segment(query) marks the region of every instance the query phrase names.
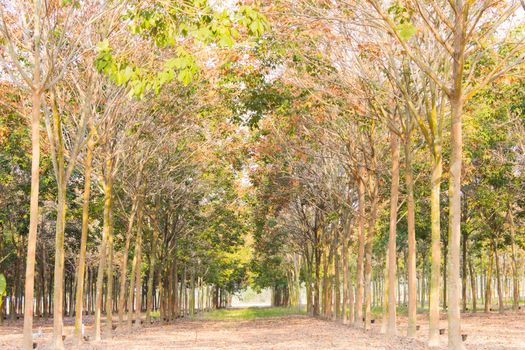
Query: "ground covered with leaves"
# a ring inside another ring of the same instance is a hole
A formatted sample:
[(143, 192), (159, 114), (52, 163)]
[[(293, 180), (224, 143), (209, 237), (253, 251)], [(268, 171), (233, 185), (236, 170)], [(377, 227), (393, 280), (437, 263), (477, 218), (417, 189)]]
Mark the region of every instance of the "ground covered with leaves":
[[(294, 315), (291, 311), (275, 309), (266, 309), (256, 310), (251, 308), (215, 311), (193, 319), (178, 320), (175, 324), (163, 325), (158, 324), (138, 329), (129, 330), (117, 327), (113, 335), (99, 342), (87, 341), (79, 348), (84, 349), (198, 349), (202, 350), (221, 349), (286, 349), (348, 349), (365, 350), (426, 349), (426, 340), (428, 325), (424, 318), (419, 319), (420, 326), (417, 339), (411, 339), (401, 336), (390, 338), (380, 334), (380, 320), (374, 324), (372, 330), (367, 332), (332, 321), (312, 318), (300, 313)], [(506, 349), (510, 350), (525, 349), (525, 314), (481, 314), (468, 314), (463, 316), (463, 333), (467, 334), (466, 349), (501, 350)], [(21, 349), (21, 323), (0, 326), (0, 349)], [(52, 323), (37, 322), (37, 328), (42, 330), (43, 336), (36, 339), (37, 349), (49, 349)], [(71, 324), (66, 327), (66, 348), (74, 348), (72, 336), (73, 329)], [(406, 332), (406, 320), (401, 316), (399, 324), (399, 334)], [(446, 348), (447, 336), (445, 333), (442, 337), (442, 349)], [(446, 328), (446, 320), (442, 318), (442, 327)], [(91, 332), (92, 328), (87, 328), (86, 332)]]

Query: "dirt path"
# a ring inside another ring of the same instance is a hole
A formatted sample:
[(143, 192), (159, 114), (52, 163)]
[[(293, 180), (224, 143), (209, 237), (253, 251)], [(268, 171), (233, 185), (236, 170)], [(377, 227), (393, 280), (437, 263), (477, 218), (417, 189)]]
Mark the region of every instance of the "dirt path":
[[(122, 349), (126, 350), (143, 349), (176, 349), (209, 350), (213, 349), (266, 350), (348, 349), (365, 350), (409, 350), (426, 349), (425, 342), (428, 328), (422, 326), (418, 334), (419, 339), (414, 340), (403, 337), (387, 338), (379, 333), (380, 326), (375, 324), (370, 333), (336, 323), (302, 316), (284, 317), (243, 321), (222, 321), (184, 320), (172, 325), (154, 326), (132, 331), (116, 330), (111, 338), (95, 343), (91, 341), (84, 344), (81, 349)], [(512, 350), (525, 349), (525, 315), (493, 315), (464, 316), (463, 329), (468, 336), (465, 347), (470, 350)], [(0, 349), (19, 349), (21, 344), (21, 328), (17, 327), (0, 327)], [(43, 327), (44, 337), (37, 339), (38, 345), (37, 349), (49, 349), (51, 328)], [(73, 348), (71, 336), (66, 337), (66, 348)], [(446, 347), (447, 336), (442, 335), (442, 349)], [(400, 320), (400, 333), (404, 333), (404, 321)], [(72, 329), (69, 325), (65, 330), (71, 335)], [(442, 320), (444, 328), (447, 321)]]

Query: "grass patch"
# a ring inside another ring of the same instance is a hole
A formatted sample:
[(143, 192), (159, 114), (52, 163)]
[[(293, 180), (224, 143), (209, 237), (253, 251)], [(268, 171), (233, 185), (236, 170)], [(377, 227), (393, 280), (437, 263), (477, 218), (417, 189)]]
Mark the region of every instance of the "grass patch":
[(268, 318), (295, 315), (305, 315), (306, 311), (302, 308), (267, 307), (250, 307), (248, 308), (242, 308), (220, 309), (205, 313), (201, 315), (201, 319), (214, 320), (251, 320), (261, 318)]

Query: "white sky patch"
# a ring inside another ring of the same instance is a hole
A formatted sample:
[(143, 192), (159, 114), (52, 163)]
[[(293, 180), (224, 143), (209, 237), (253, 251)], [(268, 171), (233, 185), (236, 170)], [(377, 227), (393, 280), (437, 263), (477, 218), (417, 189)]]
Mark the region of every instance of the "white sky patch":
[(244, 168), (243, 168), (240, 175), (239, 182), (241, 188), (244, 189), (248, 188), (252, 186), (252, 184), (250, 180), (249, 173), (248, 169)]
[(286, 69), (284, 65), (280, 65), (273, 69), (264, 76), (264, 79), (266, 83), (270, 83), (281, 77), (284, 73)]
[(215, 10), (218, 11), (229, 10), (229, 11), (233, 10), (238, 7), (237, 6), (237, 0), (209, 0), (208, 2), (210, 6), (211, 7)]

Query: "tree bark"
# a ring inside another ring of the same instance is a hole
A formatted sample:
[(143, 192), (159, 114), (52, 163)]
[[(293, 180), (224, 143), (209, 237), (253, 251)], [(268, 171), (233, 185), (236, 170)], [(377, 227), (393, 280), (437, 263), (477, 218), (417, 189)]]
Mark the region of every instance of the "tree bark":
[(455, 16), (453, 34), (452, 81), (453, 84), (449, 98), (451, 107), (451, 147), (450, 170), (449, 201), (449, 230), (448, 287), (448, 348), (456, 350), (464, 349), (461, 334), (460, 307), (459, 303), (460, 297), (460, 250), (461, 228), (461, 184), (462, 150), (463, 146), (462, 135), (463, 93), (463, 77), (465, 53), (466, 19), (466, 10), (462, 0), (455, 0)]
[(462, 247), (462, 258), (463, 256), (462, 263), (462, 311), (466, 313), (467, 305), (467, 253), (468, 235), (465, 229), (462, 236), (463, 240)]
[(118, 314), (119, 324), (123, 325), (124, 321), (124, 316), (126, 300), (126, 292), (127, 270), (128, 266), (129, 250), (133, 228), (136, 213), (140, 204), (140, 195), (136, 195), (132, 200), (132, 205), (130, 215), (128, 221), (128, 225), (126, 233), (126, 238), (123, 255), (122, 267), (120, 272), (119, 287), (119, 291)]
[(470, 257), (468, 260), (468, 265), (471, 283), (472, 301), (472, 312), (475, 313), (477, 312), (477, 294), (476, 279), (475, 272), (472, 265), (472, 261)]
[(434, 347), (439, 346), (439, 318), (440, 308), (439, 291), (440, 285), (441, 247), (440, 202), (440, 192), (442, 172), (442, 155), (440, 143), (438, 141), (434, 149), (432, 160), (431, 195), (431, 265), (430, 278), (429, 301), (429, 346)]
[[(39, 178), (40, 152), (40, 119), (41, 97), (42, 92), (39, 87), (40, 83), (40, 58), (38, 53), (39, 47), (38, 41), (40, 36), (40, 30), (38, 25), (35, 25), (34, 39), (36, 40), (34, 53), (35, 63), (33, 80), (36, 83), (32, 90), (32, 102), (31, 139), (32, 146), (31, 161), (31, 180), (30, 203), (30, 220), (28, 236), (26, 265), (25, 278), (25, 297), (23, 343), (24, 350), (33, 350), (32, 328), (33, 324), (33, 316), (34, 282), (38, 219)], [(40, 22), (39, 14), (39, 3), (35, 0), (35, 22)]]
[(357, 178), (358, 182), (358, 254), (356, 274), (356, 287), (355, 310), (355, 321), (358, 325), (362, 325), (363, 313), (363, 292), (364, 270), (365, 235), (365, 186), (364, 182), (365, 170), (362, 166), (359, 169)]
[(112, 317), (113, 307), (113, 283), (114, 279), (113, 272), (113, 229), (112, 210), (110, 206), (109, 220), (108, 241), (108, 255), (107, 278), (106, 317), (106, 329), (108, 334), (110, 335), (112, 331), (113, 321)]
[(64, 300), (64, 262), (65, 256), (64, 247), (66, 204), (66, 189), (67, 185), (66, 181), (64, 151), (65, 153), (62, 131), (62, 121), (56, 106), (56, 102), (53, 95), (52, 103), (54, 122), (54, 139), (49, 142), (56, 142), (56, 162), (55, 173), (58, 191), (57, 196), (57, 213), (55, 243), (54, 289), (53, 294), (53, 345), (55, 349), (63, 349), (64, 347), (62, 338), (63, 330)]
[[(377, 174), (374, 173), (369, 180), (371, 205), (370, 208), (370, 213), (368, 225), (368, 233), (366, 238), (365, 247), (364, 277), (365, 324), (364, 326), (365, 330), (369, 330), (371, 327), (371, 288), (372, 262), (372, 246), (373, 238), (375, 235), (375, 228), (378, 206), (378, 191)], [(374, 172), (375, 170), (375, 163), (374, 165)]]
[(321, 254), (321, 250), (319, 246), (320, 242), (319, 241), (319, 234), (316, 230), (314, 233), (314, 244), (313, 248), (314, 254), (314, 264), (315, 274), (314, 279), (313, 312), (313, 316), (315, 317), (319, 316), (320, 310), (320, 289), (319, 291), (320, 285), (319, 286), (320, 278), (320, 274)]
[(135, 312), (136, 312), (135, 319), (135, 327), (137, 328), (141, 326), (141, 320), (142, 298), (142, 273), (141, 269), (142, 261), (142, 230), (137, 230), (137, 237), (135, 243), (135, 255), (137, 258), (135, 261), (136, 264), (135, 269), (135, 276), (136, 296), (135, 301), (136, 305)]
[(399, 175), (400, 153), (399, 139), (398, 135), (391, 131), (391, 137), (390, 144), (392, 161), (391, 176), (390, 211), (390, 225), (388, 245), (388, 296), (387, 313), (388, 313), (386, 333), (391, 336), (395, 336), (397, 332), (396, 323), (396, 276), (397, 264), (396, 260), (397, 254), (397, 212), (399, 192)]
[(151, 321), (151, 314), (153, 307), (153, 287), (154, 277), (156, 265), (156, 248), (158, 237), (158, 227), (154, 222), (154, 226), (153, 233), (151, 238), (150, 261), (150, 269), (148, 278), (147, 303), (146, 320), (146, 324), (149, 325)]
[(343, 324), (349, 324), (349, 316), (348, 312), (350, 308), (351, 301), (349, 296), (350, 292), (350, 284), (348, 260), (349, 249), (348, 248), (348, 237), (350, 237), (350, 225), (345, 225), (347, 229), (345, 231), (342, 238), (342, 252), (343, 278), (343, 284), (342, 307), (341, 311)]
[(493, 259), (494, 255), (490, 247), (489, 250), (489, 265), (487, 269), (486, 277), (485, 290), (485, 306), (484, 311), (487, 313), (491, 311), (491, 300), (492, 292), (491, 288), (492, 284), (492, 279)]
[(416, 257), (415, 217), (414, 186), (412, 166), (411, 128), (406, 134), (405, 139), (405, 176), (407, 196), (407, 222), (408, 244), (408, 260), (407, 264), (408, 270), (408, 318), (407, 335), (410, 337), (415, 337), (416, 333), (417, 311), (417, 292)]
[(25, 350), (32, 350), (33, 346), (32, 330), (33, 322), (33, 311), (35, 266), (38, 222), (39, 175), (40, 155), (40, 133), (41, 97), (42, 93), (41, 84), (41, 63), (40, 50), (41, 30), (40, 26), (41, 18), (41, 2), (33, 0), (33, 21), (34, 25), (33, 38), (33, 86), (31, 87), (32, 95), (31, 136), (31, 179), (30, 202), (30, 220), (28, 236), (25, 278), (25, 297), (23, 339), (23, 346)]
[(519, 303), (519, 284), (518, 269), (516, 255), (516, 247), (515, 236), (516, 238), (515, 228), (512, 210), (509, 204), (508, 212), (509, 224), (510, 228), (511, 248), (512, 272), (513, 284), (513, 303), (512, 307), (514, 311), (518, 311)]
[[(128, 312), (127, 323), (128, 327), (132, 327), (134, 316), (134, 304), (135, 288), (141, 287), (135, 285), (135, 280), (137, 264), (137, 253), (135, 249), (132, 264), (132, 268), (130, 276), (130, 280), (128, 296)], [(142, 229), (143, 208), (142, 205), (138, 205), (137, 210), (137, 236), (136, 240), (138, 240), (138, 236)]]
[(106, 264), (108, 240), (110, 227), (110, 211), (112, 199), (112, 160), (110, 156), (107, 156), (106, 162), (105, 177), (103, 185), (104, 191), (104, 216), (103, 235), (99, 255), (99, 265), (97, 273), (95, 304), (95, 340), (98, 341), (101, 339), (101, 320), (103, 283)]
[[(79, 260), (77, 272), (77, 281), (75, 313), (75, 323), (74, 334), (77, 342), (80, 343), (83, 335), (82, 330), (83, 300), (85, 267), (89, 218), (89, 206), (91, 182), (91, 176), (93, 152), (94, 144), (93, 135), (90, 135), (88, 142), (84, 173), (84, 188), (82, 210), (82, 220), (81, 243), (79, 255)], [(92, 129), (91, 124), (89, 129)]]
[(498, 300), (499, 312), (502, 313), (504, 312), (504, 307), (503, 296), (502, 285), (500, 267), (498, 249), (497, 243), (493, 242), (494, 250), (495, 261), (496, 271), (496, 278), (497, 286)]
[(339, 244), (339, 233), (336, 229), (336, 239), (334, 243), (334, 287), (335, 291), (334, 300), (334, 319), (338, 320), (341, 319), (341, 291), (340, 286), (341, 288), (340, 279), (340, 255), (338, 250)]

